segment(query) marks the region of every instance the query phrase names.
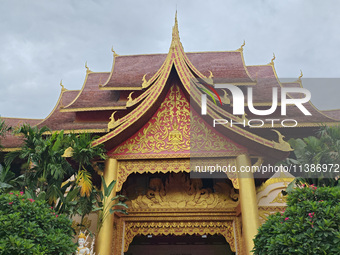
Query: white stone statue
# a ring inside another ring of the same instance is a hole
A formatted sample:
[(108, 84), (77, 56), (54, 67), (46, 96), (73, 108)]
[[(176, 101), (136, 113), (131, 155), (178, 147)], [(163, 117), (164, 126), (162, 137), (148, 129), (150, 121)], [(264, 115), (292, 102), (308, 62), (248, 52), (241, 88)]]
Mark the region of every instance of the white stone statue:
[(78, 237), (78, 246), (77, 250), (76, 255), (90, 255), (90, 252), (89, 248), (86, 247), (85, 243), (87, 238), (86, 237), (84, 233), (80, 232), (80, 235)]

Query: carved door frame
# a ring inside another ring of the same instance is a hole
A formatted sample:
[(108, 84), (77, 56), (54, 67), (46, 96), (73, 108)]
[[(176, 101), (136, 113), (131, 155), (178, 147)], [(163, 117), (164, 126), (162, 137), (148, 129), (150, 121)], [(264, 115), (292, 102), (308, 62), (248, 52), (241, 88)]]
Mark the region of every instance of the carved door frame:
[(240, 217), (236, 217), (235, 213), (218, 211), (219, 212), (185, 212), (167, 213), (163, 212), (143, 213), (135, 213), (131, 215), (124, 216), (120, 215), (115, 215), (114, 226), (113, 255), (123, 254), (127, 251), (135, 236), (140, 235), (146, 235), (150, 234), (155, 235), (174, 235), (178, 236), (183, 235), (187, 235), (200, 234), (198, 235), (209, 234), (213, 235), (216, 234), (222, 235), (230, 246), (231, 250), (239, 255), (243, 254), (243, 250), (241, 232), (241, 221)]

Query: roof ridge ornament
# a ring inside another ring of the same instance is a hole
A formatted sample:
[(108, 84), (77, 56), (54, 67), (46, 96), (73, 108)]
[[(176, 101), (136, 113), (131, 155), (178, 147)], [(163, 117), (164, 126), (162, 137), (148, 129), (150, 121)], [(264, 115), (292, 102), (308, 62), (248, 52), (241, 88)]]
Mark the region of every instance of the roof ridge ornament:
[(222, 100), (223, 104), (228, 105), (231, 103), (230, 99), (229, 99), (227, 91), (224, 89), (221, 90), (225, 93), (224, 94), (222, 98), (221, 96), (221, 102)]
[(62, 79), (61, 79), (60, 83), (61, 89), (62, 94), (63, 92), (67, 91), (67, 90), (62, 83)]
[(87, 74), (92, 72), (87, 65), (87, 60), (85, 63), (86, 72)]
[(278, 134), (278, 143), (274, 141), (272, 141), (276, 144), (274, 144), (274, 148), (279, 149), (285, 151), (293, 151), (293, 150), (288, 142), (284, 141), (284, 139), (283, 139), (285, 136), (281, 134), (278, 130), (272, 129), (270, 129)]
[(149, 73), (144, 74), (144, 75), (142, 79), (143, 83), (142, 82), (142, 87), (143, 89), (148, 87), (149, 85), (148, 81), (146, 79), (146, 75)]
[(269, 65), (275, 66), (274, 65), (274, 61), (276, 58), (275, 53), (273, 53), (273, 57), (270, 62)]
[(243, 50), (244, 45), (245, 47), (245, 41), (244, 39), (243, 43), (240, 48), (239, 48), (235, 51), (239, 51), (242, 52)]
[(128, 98), (128, 102), (127, 100), (126, 106), (128, 107), (132, 105), (133, 105), (134, 101), (132, 98), (132, 94), (135, 92), (133, 91), (129, 94)]
[(303, 73), (301, 69), (300, 71), (300, 75), (297, 80), (299, 82), (301, 82), (301, 78), (303, 77)]
[(108, 130), (109, 130), (113, 129), (116, 125), (117, 121), (115, 121), (114, 115), (115, 115), (117, 111), (114, 111), (111, 115), (110, 119), (109, 117), (110, 121), (108, 124)]
[(111, 50), (113, 53), (114, 58), (115, 57), (119, 56), (119, 54), (117, 54), (114, 50), (112, 45)]
[(211, 85), (215, 84), (213, 83), (213, 79), (214, 75), (213, 75), (212, 71), (208, 70), (210, 73), (209, 77), (204, 80), (210, 85)]

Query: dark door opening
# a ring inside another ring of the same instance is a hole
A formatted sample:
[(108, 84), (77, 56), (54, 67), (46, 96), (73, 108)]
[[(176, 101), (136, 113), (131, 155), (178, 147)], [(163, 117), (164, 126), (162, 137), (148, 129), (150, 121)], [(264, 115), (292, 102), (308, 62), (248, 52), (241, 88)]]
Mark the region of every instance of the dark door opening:
[(129, 250), (123, 255), (234, 255), (235, 253), (230, 250), (230, 247), (223, 236), (219, 235), (205, 235), (201, 236), (197, 235), (190, 235), (176, 236), (172, 235), (164, 236), (155, 236), (150, 235), (146, 236), (136, 236), (133, 240), (129, 247)]

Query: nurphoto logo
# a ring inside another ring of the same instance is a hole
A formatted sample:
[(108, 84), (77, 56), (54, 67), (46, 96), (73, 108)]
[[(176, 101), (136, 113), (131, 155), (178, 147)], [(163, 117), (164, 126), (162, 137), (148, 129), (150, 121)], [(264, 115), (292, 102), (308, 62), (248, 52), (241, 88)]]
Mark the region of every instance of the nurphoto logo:
[[(310, 91), (304, 88), (293, 87), (281, 88), (281, 93), (278, 93), (278, 88), (272, 88), (272, 106), (268, 109), (256, 109), (254, 105), (253, 88), (249, 87), (247, 89), (247, 107), (249, 112), (257, 116), (267, 116), (272, 114), (277, 110), (278, 104), (278, 95), (280, 95), (281, 110), (280, 115), (283, 116), (287, 116), (287, 105), (293, 105), (299, 109), (304, 115), (309, 116), (313, 115), (305, 108), (304, 104), (309, 102), (311, 98), (311, 94)], [(249, 119), (243, 118), (242, 122), (236, 122), (231, 119), (213, 119), (213, 126), (220, 125), (226, 125), (229, 123), (230, 126), (236, 125), (240, 125), (252, 127), (262, 127), (267, 121), (273, 128), (275, 123), (279, 122), (284, 127), (295, 127), (299, 123), (294, 119), (278, 119), (274, 118), (262, 119)], [(214, 88), (209, 85), (208, 86), (217, 97), (221, 105), (223, 105), (222, 100), (215, 89), (227, 89), (231, 92), (232, 98), (232, 103), (233, 115), (245, 116), (245, 96), (242, 90), (237, 86), (230, 84), (214, 84)], [(217, 105), (214, 95), (209, 91), (205, 89), (201, 89), (202, 91), (208, 93), (206, 94), (201, 94), (201, 115), (207, 115), (207, 94), (211, 97), (216, 105)], [(294, 98), (290, 96), (291, 93), (300, 95)]]

